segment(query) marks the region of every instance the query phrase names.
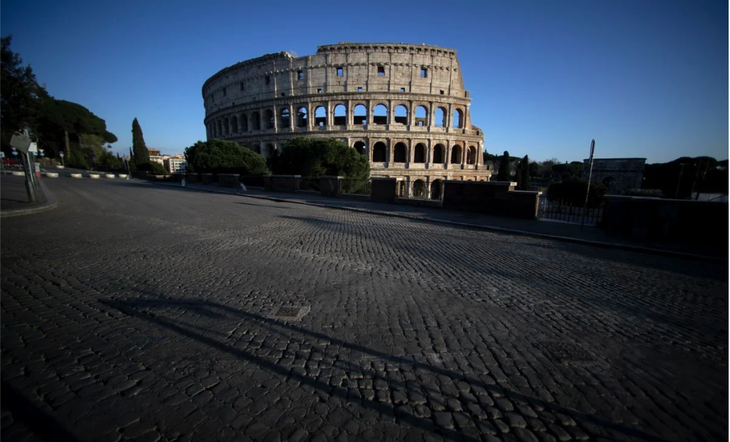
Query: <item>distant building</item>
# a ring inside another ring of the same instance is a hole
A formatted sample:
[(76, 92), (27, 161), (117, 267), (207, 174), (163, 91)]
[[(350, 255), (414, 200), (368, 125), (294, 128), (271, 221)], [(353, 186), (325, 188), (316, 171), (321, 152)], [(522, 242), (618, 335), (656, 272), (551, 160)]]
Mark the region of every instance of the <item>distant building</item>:
[(149, 149), (148, 147), (149, 158), (151, 162), (156, 162), (164, 166), (164, 158), (161, 154), (160, 150), (154, 149)]
[(171, 173), (181, 172), (185, 172), (187, 167), (187, 163), (184, 157), (180, 155), (174, 155), (164, 159), (164, 166), (167, 171)]
[[(619, 194), (624, 193), (632, 189), (640, 189), (642, 186), (642, 181), (646, 158), (610, 158), (608, 159), (594, 159), (591, 180), (601, 182), (609, 188), (608, 194)], [(585, 158), (583, 177), (587, 180), (589, 173), (589, 160)]]

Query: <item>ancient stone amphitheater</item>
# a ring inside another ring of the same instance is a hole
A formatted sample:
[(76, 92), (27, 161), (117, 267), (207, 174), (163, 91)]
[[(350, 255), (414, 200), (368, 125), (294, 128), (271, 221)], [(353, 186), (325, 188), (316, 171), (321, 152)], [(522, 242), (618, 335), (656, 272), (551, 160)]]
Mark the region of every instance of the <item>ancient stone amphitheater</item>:
[(443, 180), (489, 180), (492, 171), (482, 162), (483, 132), (471, 124), (469, 92), (465, 88), (455, 50), (432, 46), (403, 44), (341, 43), (334, 45), (319, 46), (316, 55), (295, 57), (286, 52), (271, 54), (241, 62), (221, 70), (206, 81), (202, 89), (206, 113), (205, 120), (208, 139), (218, 138), (235, 141), (265, 156), (282, 147), (287, 140), (298, 136), (331, 137), (341, 140), (369, 158), (372, 177), (395, 177), (400, 181), (399, 192), (402, 196), (438, 199), (443, 195)]

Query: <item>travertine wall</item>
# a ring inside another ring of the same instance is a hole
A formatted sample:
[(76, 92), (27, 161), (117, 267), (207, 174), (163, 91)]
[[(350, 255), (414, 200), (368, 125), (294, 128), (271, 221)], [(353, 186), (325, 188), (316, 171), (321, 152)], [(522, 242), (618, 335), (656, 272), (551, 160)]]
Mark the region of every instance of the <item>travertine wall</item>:
[(471, 124), (469, 108), (471, 101), (464, 85), (455, 50), (423, 45), (341, 43), (319, 47), (315, 55), (296, 58), (285, 52), (266, 55), (225, 68), (206, 81), (202, 90), (206, 112), (205, 121), (208, 139), (218, 138), (236, 141), (268, 157), (274, 149), (281, 149), (286, 140), (299, 136), (333, 137), (342, 140), (369, 158), (373, 176), (389, 176), (404, 181), (403, 193), (411, 194), (415, 182), (430, 195), (433, 181), (447, 179), (488, 180), (492, 170), (482, 164), (483, 136), (481, 130)]

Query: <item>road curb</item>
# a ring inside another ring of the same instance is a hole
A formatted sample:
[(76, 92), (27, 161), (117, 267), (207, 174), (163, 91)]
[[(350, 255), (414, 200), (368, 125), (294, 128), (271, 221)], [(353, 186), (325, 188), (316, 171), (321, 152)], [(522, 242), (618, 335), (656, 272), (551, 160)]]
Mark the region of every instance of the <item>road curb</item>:
[(6, 211), (0, 212), (0, 218), (5, 218), (35, 214), (45, 212), (53, 209), (57, 207), (57, 201), (55, 197), (47, 188), (42, 180), (38, 180), (42, 191), (46, 198), (46, 203), (31, 208)]
[(709, 262), (717, 264), (727, 264), (729, 259), (725, 258), (693, 254), (646, 247), (582, 239), (506, 228), (443, 220), (426, 217), (415, 216), (384, 211), (329, 205), (325, 203), (320, 203), (292, 200), (281, 198), (257, 195), (249, 195), (241, 193), (233, 193), (211, 189), (201, 189), (185, 187), (166, 183), (149, 183), (195, 191), (214, 193), (280, 202), (356, 212), (400, 218), (452, 226), (489, 231), (500, 233), (527, 236), (536, 238), (553, 240), (597, 247), (614, 249), (693, 260)]

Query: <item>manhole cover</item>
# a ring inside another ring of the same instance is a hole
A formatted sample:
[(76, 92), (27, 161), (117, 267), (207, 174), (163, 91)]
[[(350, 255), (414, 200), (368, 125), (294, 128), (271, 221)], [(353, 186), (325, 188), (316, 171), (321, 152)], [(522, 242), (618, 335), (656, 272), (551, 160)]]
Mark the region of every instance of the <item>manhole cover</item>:
[(310, 311), (310, 307), (285, 306), (281, 306), (273, 309), (269, 316), (270, 318), (287, 321), (298, 321)]
[(538, 345), (539, 347), (555, 360), (558, 362), (565, 364), (580, 365), (588, 365), (594, 363), (595, 361), (591, 354), (579, 346), (575, 344), (563, 342), (543, 342)]

